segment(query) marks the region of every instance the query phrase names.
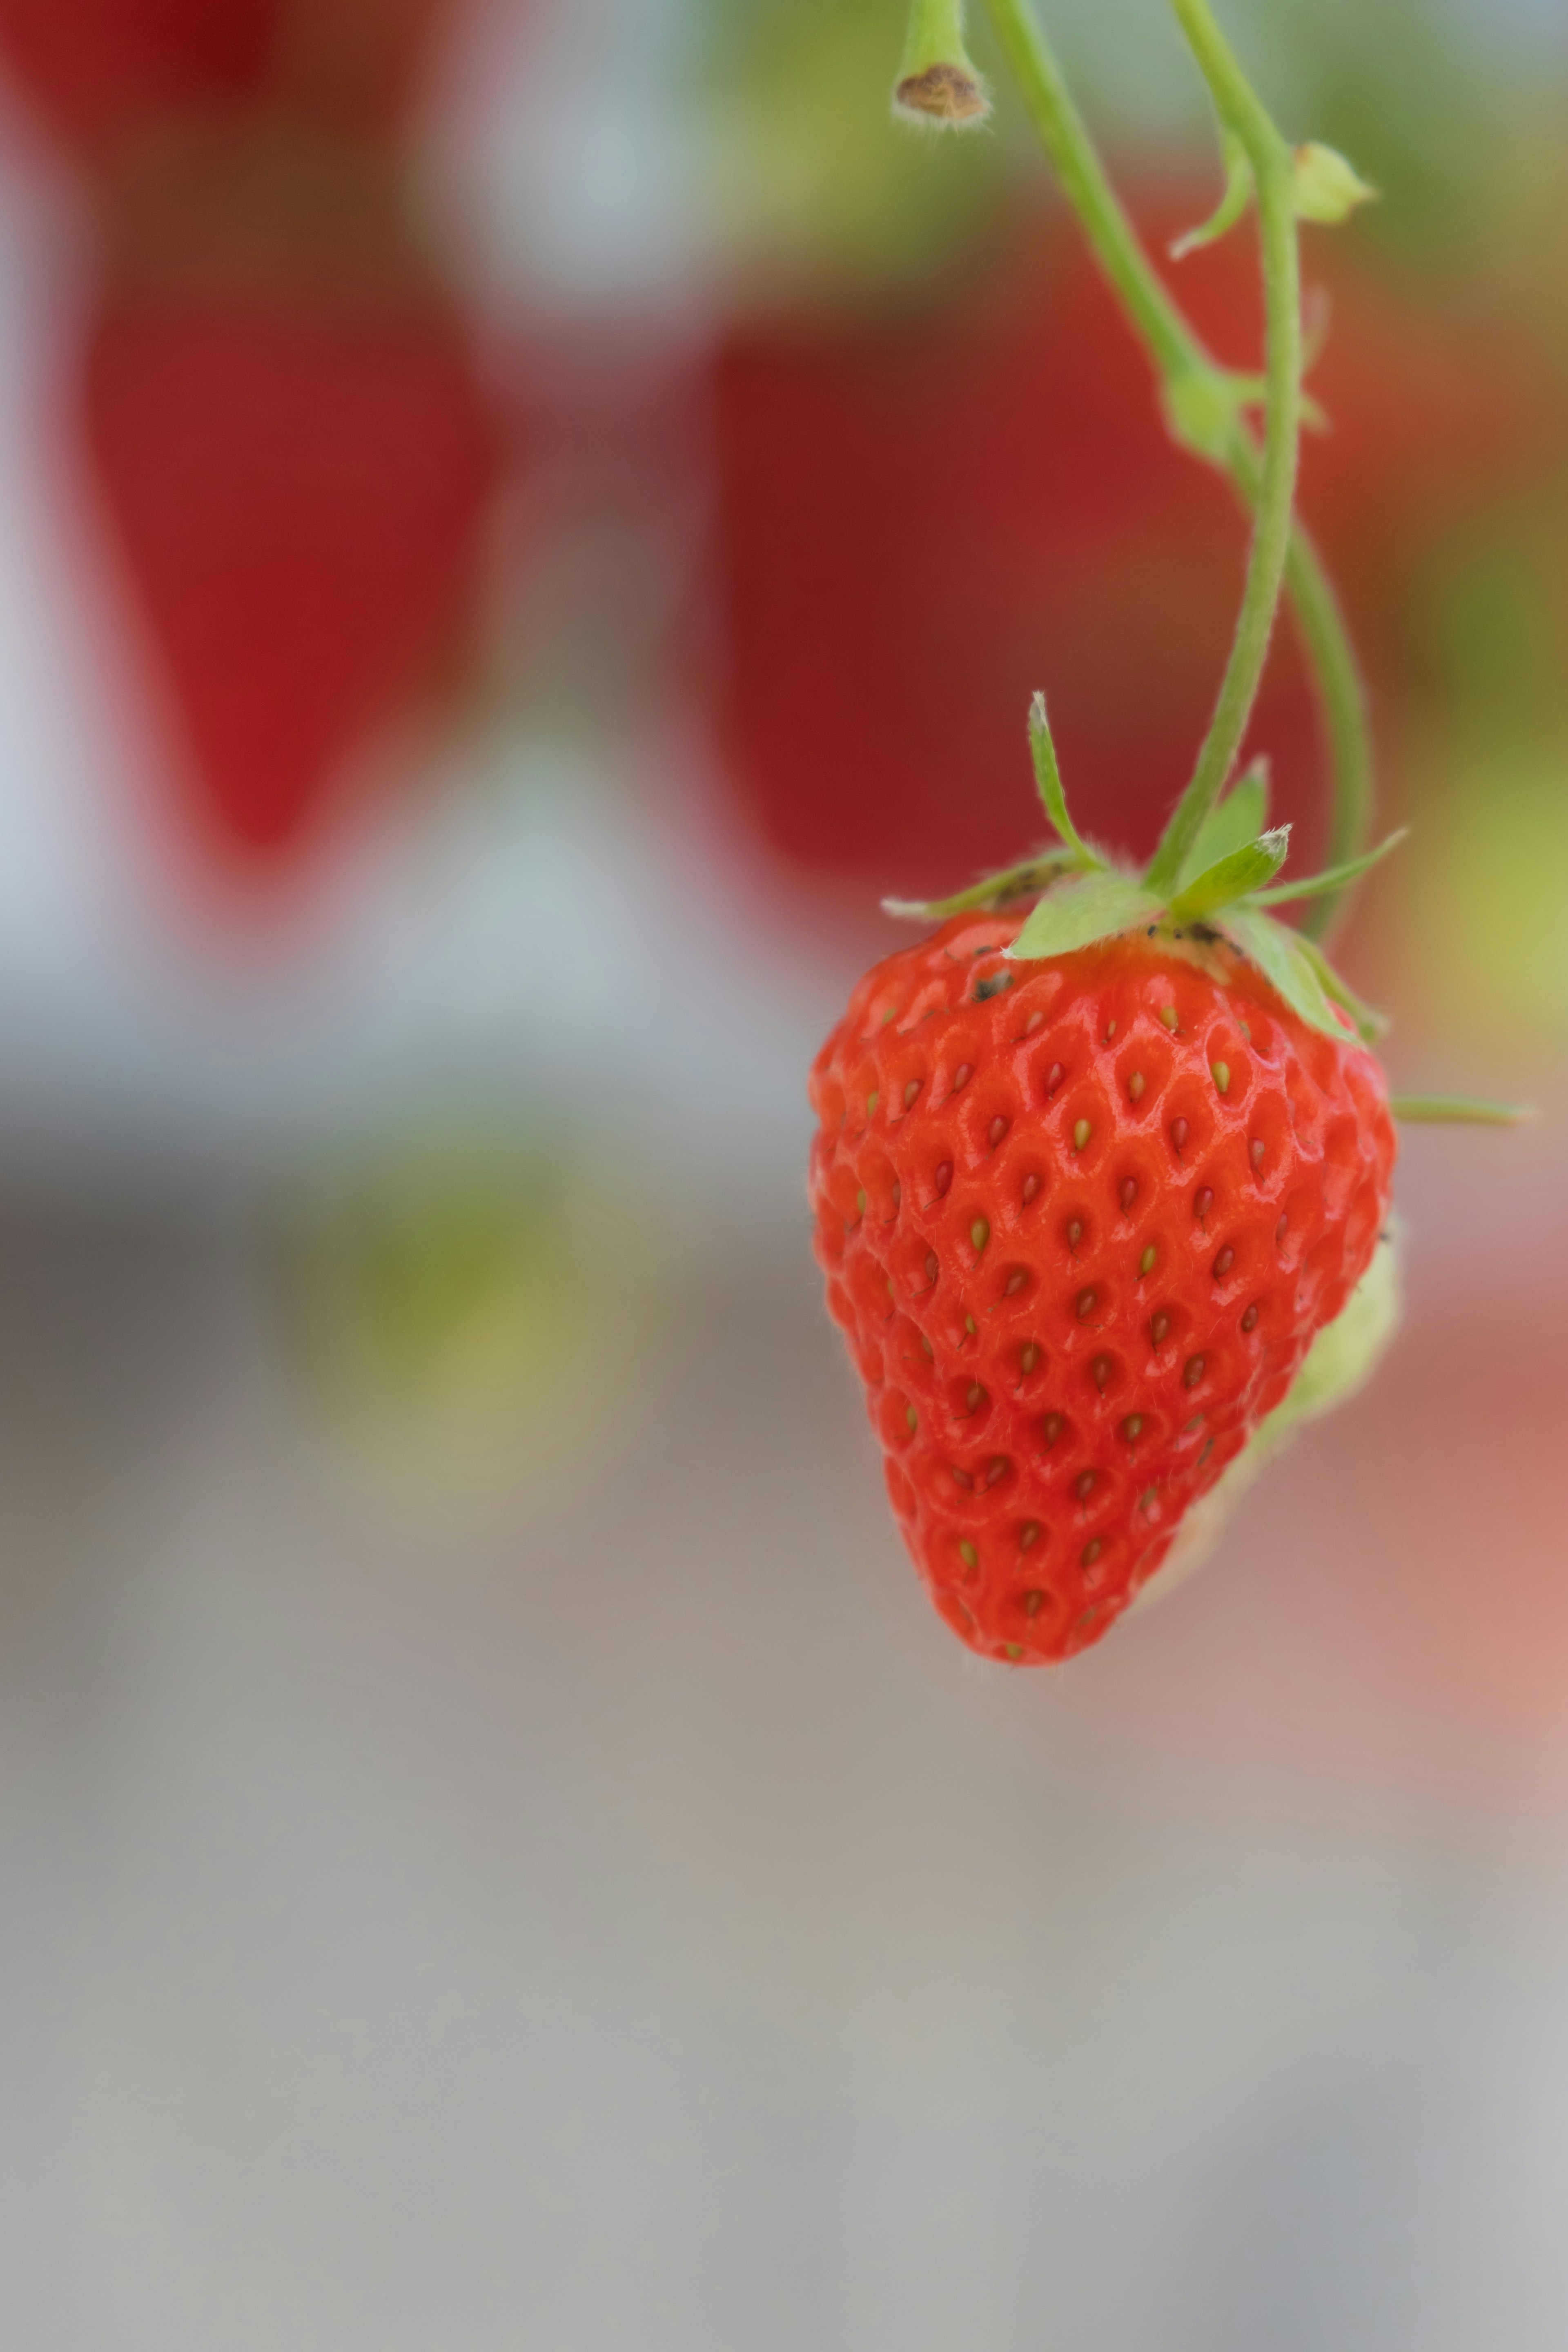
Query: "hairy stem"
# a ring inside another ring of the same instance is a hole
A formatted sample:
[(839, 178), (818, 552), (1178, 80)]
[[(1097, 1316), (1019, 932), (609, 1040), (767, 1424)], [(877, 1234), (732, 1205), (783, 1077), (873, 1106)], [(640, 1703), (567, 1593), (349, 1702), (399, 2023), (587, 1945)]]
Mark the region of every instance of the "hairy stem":
[[(1201, 444), (1178, 427), (1183, 386), (1226, 385), (1229, 380), (1186, 320), (1148, 257), (1112, 185), (1029, 0), (986, 0), (996, 37), (1025, 104), (1101, 268), (1155, 364), (1175, 438), (1226, 473), (1246, 505), (1257, 512), (1266, 487), (1267, 462), (1254, 435), (1238, 415), (1217, 445)], [(1331, 766), (1331, 862), (1348, 862), (1366, 843), (1371, 813), (1373, 761), (1364, 692), (1342, 611), (1311, 540), (1298, 522), (1289, 530), (1285, 580), (1295, 620), (1308, 654), (1324, 719)], [(1224, 64), (1226, 89), (1245, 91), (1288, 173), (1289, 160), (1203, 8), (1195, 12), (1212, 62)], [(1306, 928), (1325, 938), (1345, 908), (1343, 896), (1314, 902)], [(1256, 541), (1247, 594), (1267, 585)], [(1233, 723), (1235, 695), (1230, 707), (1215, 716)], [(1222, 102), (1223, 118), (1231, 121), (1233, 109)], [(1292, 308), (1299, 336), (1299, 295)]]

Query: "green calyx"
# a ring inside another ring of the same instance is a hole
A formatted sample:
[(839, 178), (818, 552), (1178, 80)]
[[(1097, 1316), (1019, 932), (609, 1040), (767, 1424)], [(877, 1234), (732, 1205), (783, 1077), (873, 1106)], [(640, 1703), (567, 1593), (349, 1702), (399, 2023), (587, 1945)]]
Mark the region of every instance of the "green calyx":
[(888, 913), (931, 922), (1031, 897), (1035, 901), (1007, 955), (1020, 963), (1048, 959), (1139, 930), (1207, 948), (1224, 940), (1257, 967), (1303, 1021), (1341, 1041), (1350, 1029), (1370, 1042), (1384, 1024), (1342, 981), (1315, 943), (1268, 912), (1272, 906), (1336, 889), (1368, 868), (1405, 836), (1398, 833), (1369, 855), (1300, 882), (1275, 883), (1289, 851), (1289, 828), (1268, 826), (1268, 781), (1266, 762), (1257, 761), (1205, 817), (1170, 888), (1160, 888), (1154, 878), (1168, 850), (1168, 836), (1142, 876), (1116, 865), (1081, 835), (1070, 814), (1042, 697), (1036, 696), (1029, 717), (1030, 747), (1042, 807), (1059, 845), (940, 901), (884, 901)]

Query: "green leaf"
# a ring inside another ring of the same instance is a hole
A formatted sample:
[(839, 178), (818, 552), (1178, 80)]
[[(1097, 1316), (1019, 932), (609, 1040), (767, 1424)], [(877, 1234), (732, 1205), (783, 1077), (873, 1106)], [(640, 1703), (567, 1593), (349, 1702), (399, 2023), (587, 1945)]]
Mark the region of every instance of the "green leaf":
[(1254, 903), (1264, 908), (1331, 894), (1356, 880), (1409, 836), (1408, 826), (1397, 830), (1373, 849), (1358, 857), (1300, 881), (1284, 883), (1256, 894)]
[(1337, 971), (1316, 942), (1303, 934), (1296, 933), (1301, 950), (1310, 961), (1324, 992), (1349, 1013), (1363, 1040), (1370, 1044), (1384, 1034), (1389, 1024), (1386, 1017), (1371, 1007), (1352, 991)]
[(1411, 1123), (1452, 1123), (1510, 1128), (1529, 1121), (1538, 1115), (1533, 1106), (1507, 1105), (1477, 1098), (1438, 1097), (1396, 1096), (1390, 1097), (1390, 1108), (1396, 1119)]
[(943, 899), (914, 902), (889, 897), (881, 901), (882, 910), (891, 918), (926, 922), (941, 922), (961, 913), (991, 907), (1045, 887), (1062, 873), (1076, 869), (1077, 860), (1070, 850), (1048, 850), (1031, 859), (992, 875)]
[(1269, 775), (1268, 761), (1261, 758), (1251, 764), (1228, 794), (1206, 815), (1177, 886), (1180, 890), (1210, 867), (1262, 834), (1267, 826)]
[(1079, 835), (1069, 814), (1047, 718), (1044, 695), (1037, 693), (1032, 701), (1029, 718), (1029, 740), (1037, 788), (1048, 821), (1061, 840), (1076, 854), (1077, 863), (1089, 869), (1103, 869), (1104, 861)]
[(1026, 920), (1008, 953), (1013, 960), (1030, 961), (1058, 955), (1121, 934), (1162, 912), (1160, 906), (1135, 877), (1108, 869), (1069, 877), (1042, 898)]
[(1348, 1032), (1335, 1013), (1300, 935), (1266, 914), (1233, 909), (1226, 915), (1225, 929), (1239, 948), (1260, 969), (1283, 999), (1304, 1022), (1342, 1043)]
[(1241, 219), (1250, 200), (1253, 187), (1251, 167), (1245, 149), (1235, 134), (1227, 130), (1222, 134), (1227, 183), (1217, 209), (1207, 220), (1172, 242), (1168, 248), (1171, 259), (1180, 261), (1193, 252), (1215, 242)]
[(1198, 920), (1237, 902), (1269, 881), (1284, 862), (1289, 851), (1289, 826), (1283, 826), (1266, 833), (1203, 870), (1172, 901), (1170, 912), (1178, 922)]

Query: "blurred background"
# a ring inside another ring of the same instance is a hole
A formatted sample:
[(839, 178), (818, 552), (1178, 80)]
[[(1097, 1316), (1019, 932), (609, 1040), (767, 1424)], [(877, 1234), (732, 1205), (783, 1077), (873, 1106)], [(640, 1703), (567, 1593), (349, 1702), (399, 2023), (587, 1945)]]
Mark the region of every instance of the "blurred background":
[[(1321, 404), (1304, 490), (1373, 675), (1386, 817), (1415, 833), (1367, 887), (1345, 966), (1390, 1011), (1398, 1083), (1535, 1097), (1544, 1116), (1521, 1137), (1417, 1131), (1404, 1147), (1412, 1304), (1392, 1361), (1356, 1414), (1312, 1432), (1248, 1498), (1206, 1576), (1058, 1678), (998, 1674), (959, 1651), (902, 1559), (855, 1385), (821, 1307), (804, 1203), (806, 1066), (861, 964), (897, 943), (878, 898), (960, 883), (1036, 837), (1022, 716), (1047, 688), (1075, 802), (1097, 834), (1146, 850), (1200, 738), (1235, 612), (1244, 535), (1222, 489), (1163, 445), (1147, 376), (1005, 93), (993, 133), (938, 145), (889, 130), (899, 0), (0, 0), (0, 2336), (26, 2352), (1391, 2352), (1568, 2341), (1568, 1524), (1555, 1473), (1568, 1391), (1568, 31), (1550, 0), (1228, 0), (1225, 16), (1288, 128), (1342, 146), (1384, 195), (1345, 232), (1307, 232)], [(1053, 0), (1051, 26), (1151, 238), (1206, 214), (1218, 180), (1203, 101), (1158, 0)], [(1288, 631), (1255, 723), (1307, 862), (1323, 835), (1322, 751)], [(1258, 330), (1245, 233), (1176, 273), (1204, 331), (1245, 363)]]

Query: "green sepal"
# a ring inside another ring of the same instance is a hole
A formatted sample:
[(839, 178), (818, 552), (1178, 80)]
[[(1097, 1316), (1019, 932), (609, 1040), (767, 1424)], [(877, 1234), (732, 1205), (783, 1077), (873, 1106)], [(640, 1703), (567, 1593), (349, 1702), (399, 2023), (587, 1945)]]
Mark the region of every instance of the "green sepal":
[(1220, 240), (1242, 218), (1251, 199), (1253, 189), (1252, 169), (1245, 149), (1235, 133), (1226, 127), (1221, 135), (1227, 183), (1218, 206), (1207, 220), (1173, 240), (1167, 248), (1171, 258), (1179, 262), (1192, 253)]
[(1267, 759), (1259, 758), (1249, 766), (1230, 792), (1205, 818), (1178, 882), (1179, 892), (1207, 869), (1264, 833), (1268, 820), (1269, 770)]
[(1346, 983), (1314, 940), (1302, 933), (1295, 933), (1303, 954), (1309, 959), (1327, 996), (1349, 1014), (1355, 1029), (1364, 1043), (1372, 1044), (1387, 1032), (1389, 1018), (1366, 1003)]
[(1261, 908), (1287, 904), (1301, 899), (1333, 894), (1363, 875), (1408, 837), (1408, 826), (1396, 830), (1379, 845), (1362, 856), (1298, 882), (1288, 882), (1257, 892), (1254, 903)]
[(1247, 897), (1271, 880), (1285, 861), (1289, 850), (1290, 827), (1281, 826), (1260, 835), (1199, 872), (1172, 900), (1169, 912), (1177, 922), (1198, 921)]
[(1235, 908), (1226, 915), (1226, 934), (1260, 970), (1290, 1008), (1308, 1024), (1342, 1043), (1348, 1033), (1324, 988), (1302, 936), (1267, 914)]
[(1037, 784), (1047, 818), (1060, 839), (1075, 855), (1075, 862), (1087, 869), (1104, 869), (1104, 860), (1079, 835), (1069, 813), (1049, 725), (1044, 694), (1037, 693), (1032, 699), (1028, 724), (1029, 742)]
[(999, 871), (944, 898), (932, 901), (910, 901), (889, 897), (881, 901), (882, 911), (894, 919), (940, 923), (960, 914), (1002, 905), (1014, 898), (1042, 889), (1064, 873), (1078, 870), (1078, 861), (1072, 851), (1058, 849), (1044, 852), (1012, 867)]
[(1014, 961), (1033, 961), (1062, 954), (1121, 934), (1159, 916), (1162, 903), (1149, 894), (1136, 877), (1111, 870), (1077, 874), (1043, 897), (1029, 915), (1007, 954)]
[(1509, 1105), (1476, 1098), (1424, 1096), (1396, 1096), (1390, 1097), (1389, 1107), (1395, 1118), (1406, 1123), (1458, 1124), (1512, 1127), (1526, 1123), (1538, 1115), (1534, 1106)]

